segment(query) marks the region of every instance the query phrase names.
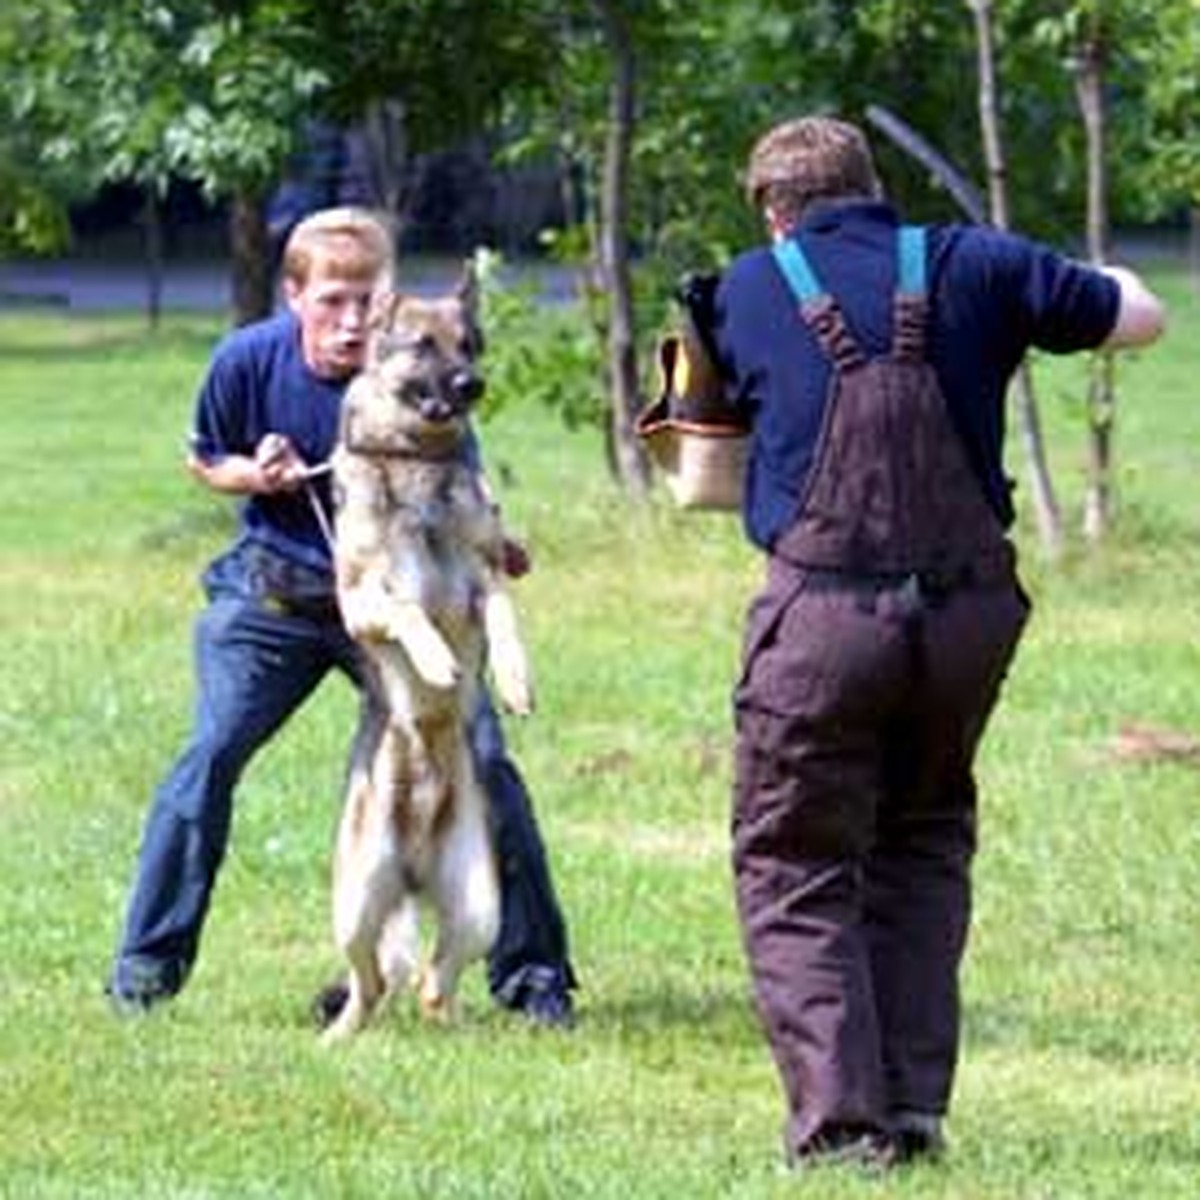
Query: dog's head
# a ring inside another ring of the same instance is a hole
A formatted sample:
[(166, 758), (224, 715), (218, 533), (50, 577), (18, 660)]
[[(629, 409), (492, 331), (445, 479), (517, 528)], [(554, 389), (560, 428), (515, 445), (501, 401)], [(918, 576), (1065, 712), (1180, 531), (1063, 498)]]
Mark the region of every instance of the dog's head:
[(395, 403), (394, 419), (401, 423), (407, 435), (418, 438), (423, 431), (436, 436), (462, 424), (484, 391), (484, 381), (476, 362), (484, 346), (478, 313), (478, 291), (474, 271), (468, 268), (454, 293), (431, 299), (393, 292), (378, 299), (372, 315), (366, 367), (384, 395)]

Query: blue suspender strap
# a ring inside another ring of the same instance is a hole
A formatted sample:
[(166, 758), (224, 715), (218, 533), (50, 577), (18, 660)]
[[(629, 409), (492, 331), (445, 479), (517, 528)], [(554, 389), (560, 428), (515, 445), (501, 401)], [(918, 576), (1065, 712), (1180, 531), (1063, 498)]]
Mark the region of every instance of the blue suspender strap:
[(926, 291), (926, 231), (922, 226), (905, 226), (900, 227), (898, 245), (898, 289), (902, 294), (919, 295)]
[(801, 304), (806, 305), (826, 294), (819, 282), (799, 244), (791, 237), (772, 243), (772, 253), (791, 290)]
[[(792, 292), (802, 304), (807, 304), (826, 294), (802, 249), (794, 239), (788, 238), (772, 244), (772, 253)], [(906, 294), (923, 294), (926, 290), (926, 231), (922, 226), (905, 226), (900, 227), (898, 239), (898, 290)]]

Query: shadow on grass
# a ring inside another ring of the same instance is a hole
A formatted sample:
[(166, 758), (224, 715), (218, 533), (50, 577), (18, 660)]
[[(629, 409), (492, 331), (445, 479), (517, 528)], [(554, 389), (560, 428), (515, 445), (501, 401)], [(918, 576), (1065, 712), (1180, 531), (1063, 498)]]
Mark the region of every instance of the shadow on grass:
[[(615, 1000), (585, 990), (577, 995), (575, 1035), (653, 1041), (672, 1028), (689, 1034), (698, 1031), (726, 1049), (739, 1044), (765, 1052), (765, 1044), (749, 998), (742, 991), (683, 993), (664, 986)], [(458, 1025), (438, 1026), (421, 1017), (414, 998), (406, 993), (393, 999), (380, 1014), (369, 1032), (383, 1031), (398, 1037), (417, 1032), (437, 1036), (490, 1038), (502, 1031), (527, 1031), (550, 1036), (574, 1036), (557, 1030), (543, 1030), (530, 1025), (521, 1014), (490, 1003), (462, 1018)], [(342, 971), (334, 968), (326, 978), (313, 980), (307, 994), (302, 990), (281, 1003), (276, 996), (270, 1000), (272, 1022), (292, 1030), (311, 1032), (315, 1040), (323, 1026), (318, 1016), (321, 994), (342, 978)]]
[(757, 1046), (763, 1039), (748, 991), (743, 988), (698, 991), (682, 990), (664, 981), (616, 999), (598, 995), (590, 998), (585, 991), (581, 1009), (581, 1022), (587, 1029), (599, 1032), (635, 1036), (654, 1036), (666, 1029), (703, 1030), (705, 1035), (728, 1046), (731, 1038), (748, 1040)]
[(990, 1049), (1040, 1051), (1051, 1050), (1089, 1058), (1107, 1066), (1124, 1067), (1146, 1066), (1174, 1060), (1183, 1065), (1190, 1056), (1188, 1048), (1165, 1039), (1161, 1025), (1144, 1033), (1124, 1014), (1099, 1013), (1083, 1008), (1059, 1008), (1051, 1012), (1040, 1011), (1034, 1004), (1014, 1001), (968, 1005), (964, 1019), (964, 1040), (975, 1046)]
[[(1086, 1173), (1114, 1176), (1120, 1173), (1141, 1172), (1140, 1164), (1153, 1164), (1158, 1179), (1167, 1171), (1193, 1178), (1200, 1163), (1200, 1137), (1195, 1130), (1120, 1128), (1119, 1116), (1110, 1115), (1101, 1130), (1090, 1129), (1087, 1137), (1082, 1136), (1078, 1128), (1065, 1121), (1062, 1127), (1047, 1129), (1020, 1140), (1021, 1151), (1040, 1172), (1070, 1170), (1071, 1159), (1086, 1156)], [(1139, 1192), (1135, 1195), (1150, 1197), (1152, 1192)], [(1097, 1145), (1104, 1147), (1098, 1153)]]

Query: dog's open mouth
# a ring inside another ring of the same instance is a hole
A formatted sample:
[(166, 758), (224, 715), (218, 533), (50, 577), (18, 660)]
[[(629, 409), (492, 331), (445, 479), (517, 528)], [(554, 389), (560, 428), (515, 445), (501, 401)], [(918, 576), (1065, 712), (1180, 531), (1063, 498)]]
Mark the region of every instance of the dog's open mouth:
[(440, 395), (424, 395), (417, 400), (415, 407), (421, 418), (425, 423), (433, 425), (443, 425), (458, 419), (465, 415), (465, 410)]

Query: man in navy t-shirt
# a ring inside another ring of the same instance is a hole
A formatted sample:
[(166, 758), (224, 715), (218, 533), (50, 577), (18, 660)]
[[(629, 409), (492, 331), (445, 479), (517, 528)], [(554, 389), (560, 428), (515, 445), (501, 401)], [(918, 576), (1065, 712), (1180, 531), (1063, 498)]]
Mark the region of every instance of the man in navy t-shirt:
[[(334, 449), (343, 392), (364, 359), (369, 304), (376, 290), (391, 283), (391, 233), (364, 209), (327, 209), (302, 221), (289, 238), (283, 261), (284, 312), (228, 335), (217, 349), (200, 393), (187, 466), (210, 489), (242, 497), (239, 537), (204, 573), (209, 604), (197, 621), (195, 654), (198, 694), (191, 737), (150, 807), (123, 934), (107, 988), (119, 1013), (142, 1013), (179, 992), (193, 967), (215, 880), (228, 843), (234, 788), (249, 760), (334, 668), (359, 679), (358, 650), (341, 625), (335, 597), (329, 526), (329, 476), (315, 471)], [(506, 749), (498, 718), (485, 693), (469, 733), (482, 783), (489, 797), (501, 884), (501, 930), (489, 957), (489, 983), (497, 1002), (547, 1026), (571, 1024), (573, 979), (565, 929), (529, 796)], [(509, 558), (516, 574), (529, 567), (521, 547), (514, 544)]]
[(751, 153), (746, 187), (767, 225), (771, 242), (737, 257), (716, 286), (710, 334), (732, 400), (753, 427), (743, 513), (748, 536), (769, 555), (768, 582), (749, 612), (742, 674), (736, 690), (737, 745), (732, 853), (740, 919), (759, 1009), (787, 1097), (785, 1152), (796, 1165), (824, 1157), (881, 1165), (940, 1150), (959, 1046), (958, 972), (970, 918), (970, 866), (975, 840), (974, 753), (1028, 614), (1007, 535), (1014, 514), (1002, 465), (1005, 386), (1029, 348), (1064, 352), (1147, 343), (1162, 329), (1162, 307), (1131, 272), (1085, 267), (1020, 237), (980, 228), (907, 226), (883, 199), (866, 141), (857, 127), (829, 118), (800, 118), (769, 131)]

